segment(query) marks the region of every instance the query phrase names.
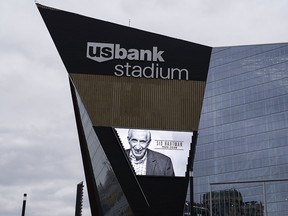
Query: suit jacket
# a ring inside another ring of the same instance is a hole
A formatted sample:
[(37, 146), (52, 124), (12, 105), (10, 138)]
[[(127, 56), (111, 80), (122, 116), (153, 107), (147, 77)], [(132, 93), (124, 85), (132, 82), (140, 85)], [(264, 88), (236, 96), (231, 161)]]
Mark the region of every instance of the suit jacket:
[[(147, 149), (147, 158), (146, 171), (146, 175), (168, 176), (175, 176), (173, 166), (171, 159), (167, 156), (158, 152), (153, 151), (149, 149)], [(130, 149), (126, 150), (126, 154), (128, 155), (129, 158)]]

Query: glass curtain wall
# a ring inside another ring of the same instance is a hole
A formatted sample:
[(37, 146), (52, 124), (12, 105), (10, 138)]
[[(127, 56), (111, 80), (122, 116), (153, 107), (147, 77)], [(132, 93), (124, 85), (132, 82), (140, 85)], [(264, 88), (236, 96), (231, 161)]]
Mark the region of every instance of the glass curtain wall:
[[(267, 180), (288, 179), (288, 43), (278, 44), (259, 45), (215, 48), (213, 49), (201, 116), (194, 166), (194, 204), (198, 210), (202, 208), (203, 212), (198, 215), (208, 215), (212, 207), (213, 215), (263, 215), (265, 206), (268, 216), (288, 215), (288, 182), (272, 182), (265, 184), (265, 193), (261, 181)], [(247, 184), (225, 184), (229, 182), (239, 182), (248, 180), (259, 181), (259, 183)], [(220, 183), (224, 184), (212, 185), (212, 183)]]

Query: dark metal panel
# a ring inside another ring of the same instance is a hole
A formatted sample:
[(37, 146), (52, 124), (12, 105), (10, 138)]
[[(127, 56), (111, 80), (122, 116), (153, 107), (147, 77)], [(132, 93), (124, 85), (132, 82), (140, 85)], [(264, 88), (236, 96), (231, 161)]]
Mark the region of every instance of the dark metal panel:
[(103, 215), (100, 202), (99, 196), (97, 191), (96, 184), (93, 172), (93, 169), (87, 145), (80, 115), (79, 107), (78, 107), (75, 89), (71, 81), (70, 82), (70, 86), (75, 115), (78, 134), (80, 145), (80, 149), (81, 151), (83, 164), (87, 187), (90, 206), (90, 208), (92, 216), (101, 216)]
[[(129, 64), (131, 70), (134, 66), (143, 68), (150, 67), (154, 64), (154, 68), (163, 68), (166, 74), (169, 68), (172, 76), (173, 72), (171, 70), (177, 70), (188, 69), (188, 80), (197, 80), (206, 81), (211, 53), (212, 48), (207, 46), (165, 36), (125, 26), (83, 16), (76, 14), (47, 7), (37, 4), (39, 10), (48, 29), (50, 34), (67, 69), (68, 73), (74, 73), (115, 76), (115, 65), (122, 65), (119, 67), (127, 71), (125, 65)], [(89, 43), (95, 44), (93, 55), (104, 57), (101, 61), (95, 61), (89, 57)], [(148, 58), (140, 59), (141, 50), (150, 52), (153, 58)], [(126, 49), (126, 54), (121, 53), (122, 57), (117, 59), (115, 50)], [(130, 53), (130, 59), (126, 56)], [(154, 73), (155, 77), (160, 77)], [(119, 49), (115, 47), (119, 45)]]
[(150, 215), (155, 215), (176, 216), (182, 216), (184, 207), (187, 190), (189, 178), (185, 177), (167, 177), (145, 176), (137, 176), (141, 186), (146, 195), (151, 207), (150, 210), (151, 210)]
[(118, 139), (115, 131), (110, 127), (93, 127), (101, 144), (107, 156), (115, 174), (131, 207), (135, 215), (142, 215), (144, 216), (149, 215), (149, 206), (150, 208), (149, 200), (146, 199), (145, 193), (142, 189), (130, 164), (123, 149), (120, 144), (119, 139)]

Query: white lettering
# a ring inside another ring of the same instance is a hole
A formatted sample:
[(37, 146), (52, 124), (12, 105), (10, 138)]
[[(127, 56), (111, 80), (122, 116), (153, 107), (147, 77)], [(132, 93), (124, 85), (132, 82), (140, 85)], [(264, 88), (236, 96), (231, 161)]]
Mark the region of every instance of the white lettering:
[(138, 60), (139, 58), (139, 51), (135, 49), (130, 49), (128, 55), (127, 54), (127, 59), (132, 60)]
[(114, 45), (112, 44), (104, 43), (100, 43), (88, 42), (87, 45), (87, 50), (86, 57), (93, 60), (98, 62), (102, 62), (113, 59), (114, 57)]
[(145, 56), (146, 56), (146, 60), (148, 61), (152, 61), (152, 52), (149, 50), (140, 50), (140, 60), (143, 61), (145, 60)]
[(158, 65), (159, 64), (152, 63), (151, 66), (142, 67), (139, 65), (132, 65), (128, 62), (124, 65), (116, 65), (114, 75), (119, 77), (122, 76), (138, 78), (144, 77), (148, 79), (153, 78), (168, 79), (175, 80), (173, 79), (184, 80), (188, 80), (188, 70), (186, 69), (172, 68), (163, 68)]
[[(152, 64), (151, 67), (148, 67), (148, 66), (144, 68), (143, 69), (143, 76), (146, 78), (154, 78), (154, 64)], [(149, 74), (150, 72), (150, 76)]]
[(127, 55), (127, 50), (124, 48), (120, 48), (120, 46), (121, 45), (117, 44), (115, 46), (115, 58), (118, 59), (125, 59)]
[[(124, 74), (123, 70), (123, 66), (121, 65), (116, 65), (115, 68), (116, 71), (118, 71), (113, 73), (117, 76), (123, 76)], [(118, 72), (120, 73), (117, 73)]]
[(124, 76), (129, 77), (140, 78), (144, 77), (148, 79), (152, 78), (157, 79), (168, 79), (189, 80), (189, 71), (184, 68), (182, 69), (178, 68), (162, 67), (156, 62), (165, 62), (163, 57), (164, 51), (158, 50), (158, 47), (154, 46), (153, 45), (152, 50), (137, 49), (133, 48), (129, 49), (122, 47), (118, 44), (88, 42), (87, 45), (86, 57), (93, 60), (101, 63), (102, 62), (115, 59), (135, 61), (142, 61), (153, 62), (149, 66), (141, 64), (139, 65), (131, 65), (131, 62), (127, 62), (124, 64), (119, 64), (115, 65), (114, 75), (118, 77)]
[(174, 74), (175, 70), (178, 74), (178, 78), (180, 81), (182, 76), (182, 72), (187, 73), (185, 74), (184, 75), (186, 80), (188, 80), (188, 70), (186, 69), (173, 68), (171, 73), (173, 78), (175, 76), (177, 75)]
[(157, 61), (164, 62), (164, 60), (161, 55), (165, 52), (163, 51), (158, 51), (158, 47), (153, 47), (153, 61)]
[(120, 46), (120, 44), (99, 43), (93, 42), (88, 42), (87, 45), (86, 57), (93, 60), (98, 62), (102, 62), (114, 59), (118, 59), (125, 60), (123, 59), (134, 60), (160, 62), (165, 62), (163, 57), (162, 56), (164, 52), (165, 51), (160, 51), (159, 52), (158, 47), (152, 47), (152, 51), (150, 50), (138, 49), (132, 48), (127, 50), (126, 48)]
[(140, 77), (138, 78), (142, 77), (142, 68), (140, 66), (136, 65), (137, 66), (133, 66), (133, 67), (132, 70), (133, 68), (132, 74), (131, 72), (132, 77)]

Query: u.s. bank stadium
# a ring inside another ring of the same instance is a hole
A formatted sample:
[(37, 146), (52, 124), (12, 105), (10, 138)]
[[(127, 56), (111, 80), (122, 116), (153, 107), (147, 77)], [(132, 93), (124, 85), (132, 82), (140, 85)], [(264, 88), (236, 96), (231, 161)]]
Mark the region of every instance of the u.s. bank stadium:
[(91, 211), (92, 216), (128, 215), (143, 216), (157, 215), (174, 216), (182, 215), (205, 216), (271, 216), (288, 215), (288, 49), (288, 43), (219, 47), (211, 47), (87, 17), (37, 4), (39, 10), (67, 70), (70, 84)]

